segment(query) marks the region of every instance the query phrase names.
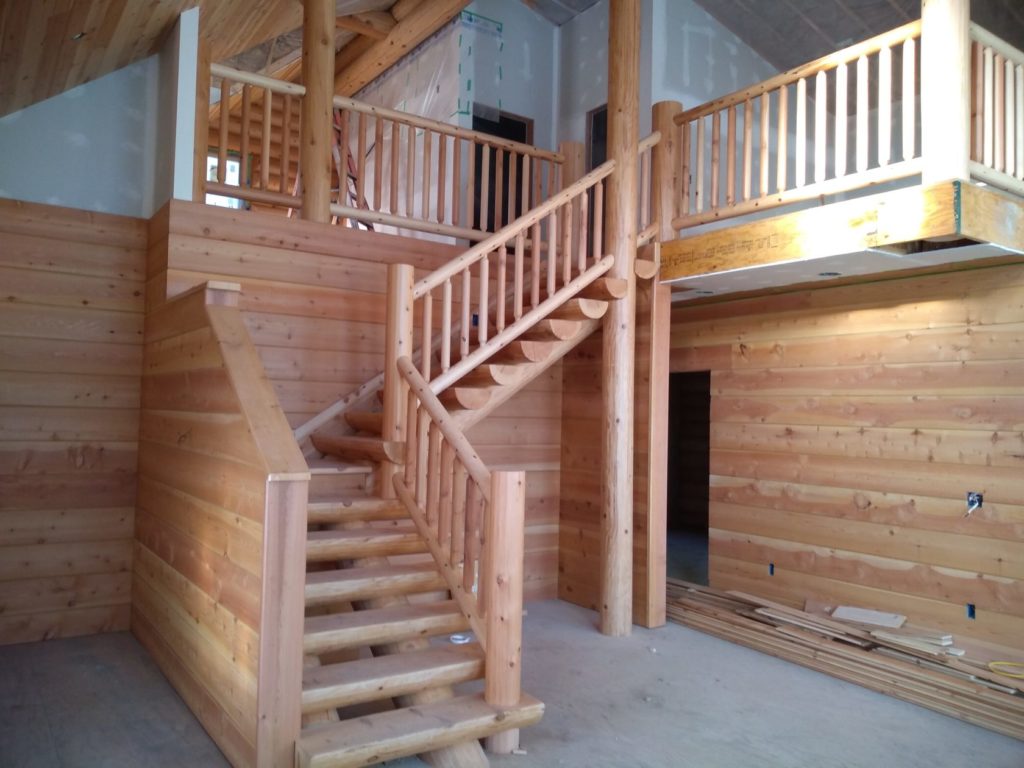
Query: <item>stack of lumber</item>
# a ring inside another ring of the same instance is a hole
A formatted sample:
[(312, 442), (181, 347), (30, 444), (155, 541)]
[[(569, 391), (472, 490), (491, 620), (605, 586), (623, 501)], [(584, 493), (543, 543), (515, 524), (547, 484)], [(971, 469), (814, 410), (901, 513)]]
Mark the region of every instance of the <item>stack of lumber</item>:
[(990, 671), (986, 660), (969, 659), (963, 651), (952, 647), (953, 637), (942, 633), (899, 626), (882, 629), (868, 624), (843, 621), (816, 613), (810, 613), (739, 592), (724, 592), (676, 580), (668, 580), (667, 617), (676, 622), (913, 703), (1024, 741), (1024, 681)]

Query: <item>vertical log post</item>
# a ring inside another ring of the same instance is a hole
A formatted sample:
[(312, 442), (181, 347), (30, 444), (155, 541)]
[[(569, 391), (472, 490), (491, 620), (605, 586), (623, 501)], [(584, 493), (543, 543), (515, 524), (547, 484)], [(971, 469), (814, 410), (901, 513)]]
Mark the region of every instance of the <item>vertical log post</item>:
[(635, 334), (636, 282), (634, 268), (637, 244), (639, 100), (640, 0), (611, 0), (609, 10), (608, 138), (609, 157), (617, 164), (607, 183), (605, 243), (615, 261), (608, 275), (628, 281), (625, 298), (612, 302), (604, 321), (602, 366), (604, 475), (602, 502), (602, 541), (600, 629), (606, 635), (627, 636), (632, 629), (633, 441), (634, 353)]
[(970, 88), (971, 67), (969, 30), (970, 14), (970, 0), (922, 0), (921, 75), (922, 182), (927, 185), (952, 179), (969, 179), (970, 121), (971, 117)]
[(335, 49), (334, 44), (334, 31), (335, 5), (333, 0), (304, 0), (302, 62), (302, 77), (306, 90), (301, 107), (300, 146), (300, 172), (302, 180), (302, 218), (324, 223), (330, 222), (331, 154), (331, 144)]
[[(382, 436), (385, 441), (403, 441), (407, 439), (406, 408), (408, 393), (408, 385), (398, 371), (397, 362), (400, 357), (413, 357), (413, 297), (414, 267), (406, 264), (389, 264), (387, 274), (383, 419)], [(392, 462), (383, 462), (378, 473), (378, 493), (384, 498), (394, 498), (395, 494), (392, 478), (398, 468)]]
[[(571, 269), (573, 234), (579, 231), (580, 212), (578, 202), (563, 207), (558, 223), (560, 235), (556, 244), (563, 252), (557, 255), (562, 261), (557, 261), (555, 253), (548, 254), (555, 262), (559, 269)], [(559, 144), (559, 152), (564, 158), (561, 168), (560, 181), (563, 190), (585, 175), (585, 150), (582, 142), (572, 141), (564, 141)]]
[[(524, 562), (525, 471), (494, 471), (491, 475), (491, 501), (486, 523), (481, 580), (484, 587), (486, 622), (485, 701), (493, 707), (511, 707), (519, 705), (521, 692), (521, 656)], [(496, 754), (509, 754), (519, 747), (519, 732), (514, 728), (491, 736), (485, 740), (486, 750)]]

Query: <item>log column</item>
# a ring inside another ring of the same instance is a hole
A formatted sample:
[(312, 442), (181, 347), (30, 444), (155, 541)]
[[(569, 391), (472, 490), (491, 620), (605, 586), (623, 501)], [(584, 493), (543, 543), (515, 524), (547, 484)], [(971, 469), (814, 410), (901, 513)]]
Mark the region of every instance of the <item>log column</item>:
[(331, 141), (334, 76), (334, 31), (335, 5), (333, 0), (304, 0), (302, 63), (302, 79), (306, 89), (301, 108), (300, 153), (300, 169), (302, 177), (302, 217), (308, 220), (326, 223), (330, 221)]
[(969, 179), (970, 120), (971, 116), (970, 85), (970, 41), (969, 36), (970, 0), (922, 0), (921, 72), (922, 181), (925, 185), (955, 179)]
[(609, 178), (606, 198), (605, 242), (615, 261), (609, 275), (627, 280), (626, 297), (612, 302), (603, 327), (603, 355), (602, 362), (604, 478), (602, 498), (602, 548), (600, 630), (606, 635), (623, 636), (630, 634), (632, 622), (633, 470), (633, 421), (636, 282), (634, 267), (637, 244), (639, 96), (640, 0), (611, 0), (609, 10), (608, 155), (617, 165)]

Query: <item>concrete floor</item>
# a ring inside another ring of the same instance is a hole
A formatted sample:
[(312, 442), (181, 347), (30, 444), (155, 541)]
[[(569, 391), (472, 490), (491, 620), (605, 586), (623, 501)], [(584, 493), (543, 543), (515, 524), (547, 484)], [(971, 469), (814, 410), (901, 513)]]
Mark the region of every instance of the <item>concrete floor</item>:
[[(650, 631), (636, 629), (629, 638), (609, 639), (595, 632), (596, 614), (558, 601), (530, 604), (525, 629), (524, 689), (548, 704), (544, 721), (521, 734), (526, 755), (493, 758), (493, 768), (744, 768), (749, 765), (773, 768), (1021, 768), (1024, 764), (1023, 743), (676, 625)], [(0, 765), (4, 768), (41, 767), (225, 766), (225, 762), (137, 643), (127, 634), (119, 634), (0, 648)], [(424, 764), (415, 758), (389, 763), (392, 768), (418, 768)]]

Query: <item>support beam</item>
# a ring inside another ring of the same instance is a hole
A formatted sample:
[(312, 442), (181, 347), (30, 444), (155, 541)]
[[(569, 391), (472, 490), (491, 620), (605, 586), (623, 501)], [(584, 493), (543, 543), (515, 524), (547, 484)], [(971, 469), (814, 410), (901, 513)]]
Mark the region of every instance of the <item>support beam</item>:
[(300, 148), (300, 169), (302, 180), (302, 203), (301, 214), (304, 219), (324, 223), (330, 222), (331, 148), (332, 112), (334, 61), (334, 0), (304, 0), (302, 68), (303, 83), (306, 89), (301, 106)]
[(353, 95), (398, 61), (405, 55), (456, 16), (469, 4), (469, 0), (422, 0), (403, 18), (404, 9), (393, 8), (392, 13), (398, 21), (383, 40), (376, 41), (359, 56), (337, 74), (334, 85), (336, 94), (347, 96)]
[(633, 482), (633, 424), (636, 281), (634, 266), (637, 244), (639, 100), (640, 0), (611, 0), (609, 8), (608, 155), (616, 164), (614, 173), (609, 177), (606, 201), (605, 242), (615, 261), (608, 276), (627, 280), (626, 297), (612, 303), (604, 324), (602, 369), (603, 407), (604, 486), (602, 495), (601, 632), (614, 636), (626, 636), (631, 632), (632, 614)]
[(921, 73), (922, 183), (926, 185), (953, 179), (969, 179), (970, 120), (971, 116), (970, 81), (971, 76), (969, 26), (970, 20), (970, 0), (922, 0)]

